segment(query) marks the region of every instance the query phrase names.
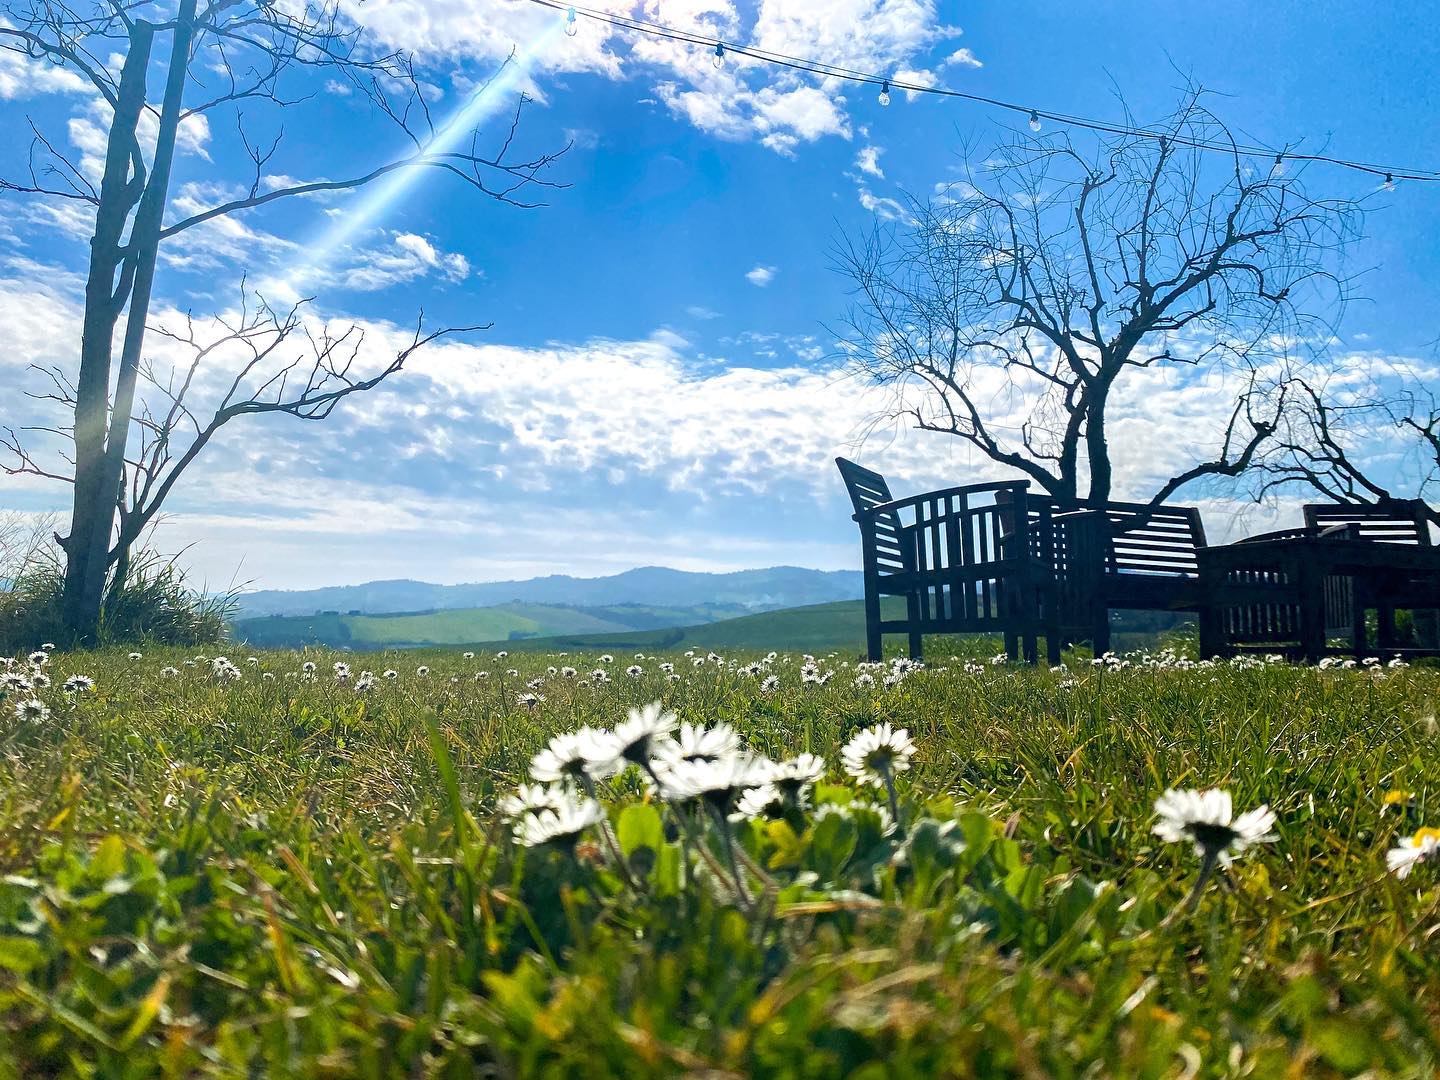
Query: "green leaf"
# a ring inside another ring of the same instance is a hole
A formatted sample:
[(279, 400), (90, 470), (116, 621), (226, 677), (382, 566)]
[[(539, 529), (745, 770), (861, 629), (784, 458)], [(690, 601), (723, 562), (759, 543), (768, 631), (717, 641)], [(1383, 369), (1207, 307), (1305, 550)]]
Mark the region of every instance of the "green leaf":
[(619, 815), (616, 825), (616, 835), (623, 853), (629, 859), (639, 848), (647, 848), (657, 853), (664, 843), (663, 823), (659, 811), (652, 805), (639, 803), (625, 807)]
[(766, 822), (764, 829), (766, 837), (775, 848), (768, 860), (768, 866), (773, 869), (795, 866), (801, 862), (805, 854), (805, 846), (790, 824), (782, 819)]
[(44, 955), (40, 945), (31, 938), (9, 935), (0, 935), (0, 968), (23, 976), (43, 961)]

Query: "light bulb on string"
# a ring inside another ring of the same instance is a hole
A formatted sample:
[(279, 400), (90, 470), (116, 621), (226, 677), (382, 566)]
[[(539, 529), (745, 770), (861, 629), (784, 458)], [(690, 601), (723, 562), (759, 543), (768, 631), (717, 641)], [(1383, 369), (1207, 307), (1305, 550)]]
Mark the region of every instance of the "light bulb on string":
[(719, 70), (723, 68), (725, 63), (725, 48), (722, 42), (717, 42), (715, 48), (714, 57), (712, 63), (715, 69)]
[(1396, 190), (1396, 183), (1391, 173), (1386, 173), (1381, 188), (1387, 192), (1392, 192)]
[(1271, 175), (1275, 177), (1279, 177), (1284, 175), (1286, 171), (1286, 164), (1282, 155), (1277, 153), (1275, 157), (1274, 164), (1271, 171)]
[(1031, 110), (1028, 123), (1030, 130), (1034, 133), (1039, 133), (1042, 128), (1041, 120), (1037, 111)]
[(891, 104), (890, 84), (888, 79), (882, 82), (882, 86), (878, 98), (878, 103), (883, 107), (887, 107)]
[(567, 11), (565, 30), (565, 34), (570, 37), (575, 37), (578, 32), (577, 14), (574, 7), (570, 7)]

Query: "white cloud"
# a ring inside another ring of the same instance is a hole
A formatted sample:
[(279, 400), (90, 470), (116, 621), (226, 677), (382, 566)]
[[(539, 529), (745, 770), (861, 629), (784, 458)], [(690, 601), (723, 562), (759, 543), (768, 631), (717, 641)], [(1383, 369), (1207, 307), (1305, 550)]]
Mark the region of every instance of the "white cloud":
[(34, 60), (15, 52), (0, 49), (0, 100), (23, 99), (53, 93), (94, 93), (94, 86), (75, 72), (42, 60)]
[[(623, 34), (604, 22), (580, 17), (574, 37), (554, 33), (564, 13), (524, 3), (497, 5), (481, 0), (345, 0), (347, 12), (389, 44), (415, 50), (428, 61), (462, 58), (493, 65), (514, 53), (531, 71), (524, 88), (543, 100), (542, 79), (577, 71), (651, 82), (656, 100), (703, 131), (727, 139), (755, 139), (776, 152), (790, 156), (802, 144), (828, 136), (851, 137), (847, 83), (786, 70), (732, 51), (718, 72), (710, 48), (646, 35)], [(934, 84), (934, 74), (917, 65), (932, 47), (959, 34), (958, 29), (940, 24), (935, 0), (761, 0), (752, 10), (724, 0), (612, 0), (598, 5), (607, 11), (660, 22), (700, 36), (867, 71), (903, 72), (912, 82)]]
[[(102, 96), (94, 94), (88, 98), (82, 111), (67, 121), (67, 133), (70, 141), (80, 152), (79, 171), (98, 187), (103, 172), (112, 108)], [(176, 133), (176, 151), (209, 161), (208, 145), (211, 135), (207, 116), (203, 113), (190, 113), (181, 120)], [(155, 111), (141, 112), (137, 130), (138, 138), (147, 161), (152, 159), (159, 125)]]
[(427, 238), (412, 233), (396, 233), (389, 249), (378, 249), (362, 252), (355, 264), (336, 272), (335, 277), (345, 288), (361, 291), (374, 291), (434, 273), (447, 282), (460, 282), (470, 275), (470, 264), (463, 254), (442, 252)]
[(856, 167), (862, 172), (880, 179), (884, 179), (884, 173), (878, 163), (879, 156), (883, 152), (882, 148), (872, 145), (866, 145), (860, 150), (856, 159)]
[(858, 191), (858, 198), (863, 208), (885, 221), (908, 221), (912, 218), (908, 209), (899, 201), (890, 197), (876, 195), (862, 184)]
[(746, 279), (753, 285), (760, 287), (768, 286), (777, 273), (777, 267), (758, 265), (745, 274)]
[(962, 47), (949, 55), (942, 63), (941, 67), (961, 66), (975, 68), (983, 67), (983, 63), (975, 57), (970, 49)]

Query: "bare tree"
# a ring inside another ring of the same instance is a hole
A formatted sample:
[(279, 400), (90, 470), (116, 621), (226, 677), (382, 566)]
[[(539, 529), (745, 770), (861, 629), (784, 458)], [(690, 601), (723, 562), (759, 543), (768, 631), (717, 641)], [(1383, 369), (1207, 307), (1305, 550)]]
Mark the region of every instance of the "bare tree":
[(1254, 463), (1252, 492), (1257, 500), (1298, 487), (1340, 504), (1379, 506), (1400, 500), (1421, 500), (1432, 523), (1440, 526), (1440, 513), (1431, 503), (1440, 489), (1440, 405), (1425, 381), (1409, 373), (1386, 369), (1357, 380), (1353, 377), (1329, 382), (1297, 379), (1290, 386), (1289, 400), (1274, 438)]
[[(966, 162), (964, 178), (925, 198), (910, 197), (899, 221), (842, 244), (837, 262), (856, 287), (843, 344), (860, 376), (894, 390), (888, 419), (956, 436), (1060, 498), (1109, 498), (1113, 490), (1145, 487), (1157, 503), (1192, 481), (1242, 474), (1277, 427), (1300, 344), (1326, 338), (1347, 294), (1334, 259), (1358, 225), (1359, 203), (1309, 197), (1294, 172), (1243, 153), (1194, 88), (1166, 120), (1139, 133), (1099, 134), (1086, 150), (1065, 134), (1010, 133), (982, 162)], [(1137, 395), (1169, 370), (1196, 372), (1229, 395), (1214, 433), (1175, 431), (1176, 442), (1202, 435), (1211, 448), (1167, 479), (1116, 475), (1111, 423), (1120, 395)]]
[[(64, 621), (77, 641), (94, 637), (110, 567), (122, 562), (128, 530), (119, 511), (127, 481), (131, 427), (146, 427), (136, 399), (159, 250), (163, 245), (208, 222), (294, 197), (360, 187), (399, 169), (422, 166), (440, 169), (485, 196), (521, 207), (526, 188), (556, 185), (543, 175), (557, 154), (524, 155), (514, 151), (522, 96), (497, 153), (481, 153), (477, 132), (463, 150), (429, 149), (435, 131), (422, 84), (410, 56), (372, 50), (333, 0), (285, 6), (269, 0), (79, 0), (0, 0), (0, 48), (76, 73), (103, 100), (109, 116), (105, 158), (97, 179), (34, 125), (28, 176), (0, 181), (0, 191), (80, 204), (94, 212), (80, 351), (74, 379), (57, 378), (57, 398), (73, 408), (73, 454), (65, 478), (74, 484), (69, 534), (61, 539), (66, 557)], [(323, 79), (340, 84), (369, 100), (378, 116), (408, 139), (410, 152), (337, 179), (276, 183), (285, 111), (303, 105)], [(212, 131), (232, 126), (251, 167), (231, 196), (167, 222), (172, 172), (181, 126), (205, 118)], [(374, 377), (352, 377), (323, 350), (311, 371), (320, 383), (287, 388), (270, 406), (303, 416), (314, 398), (330, 401), (372, 387), (400, 368), (408, 351)], [(12, 469), (54, 474), (22, 451)], [(257, 134), (257, 118), (273, 112), (274, 134)], [(345, 380), (345, 391), (332, 398), (335, 378)], [(163, 498), (170, 485), (160, 485), (146, 497)], [(269, 329), (275, 335), (287, 324), (281, 315)], [(151, 83), (162, 87), (157, 101), (151, 98)]]
[[(355, 324), (336, 330), (318, 319), (306, 319), (307, 300), (277, 311), (242, 287), (238, 311), (200, 322), (187, 314), (180, 329), (157, 324), (151, 331), (185, 358), (175, 363), (142, 362), (137, 377), (145, 387), (133, 421), (137, 437), (131, 441), (115, 506), (117, 532), (109, 552), (114, 586), (125, 583), (134, 544), (155, 521), (173, 486), (226, 425), (241, 417), (279, 413), (307, 421), (324, 421), (346, 397), (372, 389), (401, 369), (414, 352), (456, 329), (424, 332), (421, 323), (384, 365), (360, 372), (365, 333)], [(13, 470), (73, 484), (73, 449), (59, 453), (71, 469), (51, 472), (27, 448), (21, 433), (7, 427), (0, 441), (16, 460)], [(72, 416), (78, 399), (78, 389), (61, 368), (43, 367), (47, 388), (27, 395), (34, 401), (51, 402)], [(21, 431), (48, 435), (73, 448), (74, 428), (31, 425)], [(198, 392), (213, 367), (224, 370), (217, 390), (208, 396)]]

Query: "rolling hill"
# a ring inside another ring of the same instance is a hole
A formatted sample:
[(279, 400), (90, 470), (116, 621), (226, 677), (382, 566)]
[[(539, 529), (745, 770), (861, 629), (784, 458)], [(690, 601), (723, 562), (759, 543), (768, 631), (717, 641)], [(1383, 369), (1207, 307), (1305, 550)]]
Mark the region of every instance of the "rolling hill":
[(744, 614), (745, 607), (704, 604), (686, 608), (671, 608), (634, 604), (585, 607), (523, 603), (510, 603), (481, 608), (378, 614), (325, 612), (309, 615), (260, 617), (234, 621), (235, 640), (257, 647), (295, 647), (312, 644), (359, 649), (376, 649), (468, 644), (478, 641), (509, 641), (529, 637), (574, 634), (620, 634), (702, 623)]
[(408, 580), (381, 581), (300, 591), (264, 590), (239, 596), (236, 619), (325, 613), (370, 615), (489, 608), (517, 603), (587, 608), (636, 605), (672, 609), (688, 609), (705, 606), (744, 611), (764, 611), (861, 597), (863, 576), (857, 571), (823, 571), (793, 567), (775, 567), (726, 573), (696, 573), (660, 567), (642, 567), (607, 577), (589, 578), (555, 575), (527, 580), (444, 585)]
[[(836, 651), (860, 653), (864, 648), (865, 628), (863, 601), (851, 600), (776, 610), (699, 625), (632, 632), (588, 634), (567, 634), (505, 642), (498, 641), (475, 643), (477, 651), (491, 648), (530, 651), (600, 650), (626, 651), (687, 649), (718, 650), (733, 649), (820, 652)], [(885, 618), (901, 618), (904, 610), (904, 598), (888, 597), (881, 602)]]

